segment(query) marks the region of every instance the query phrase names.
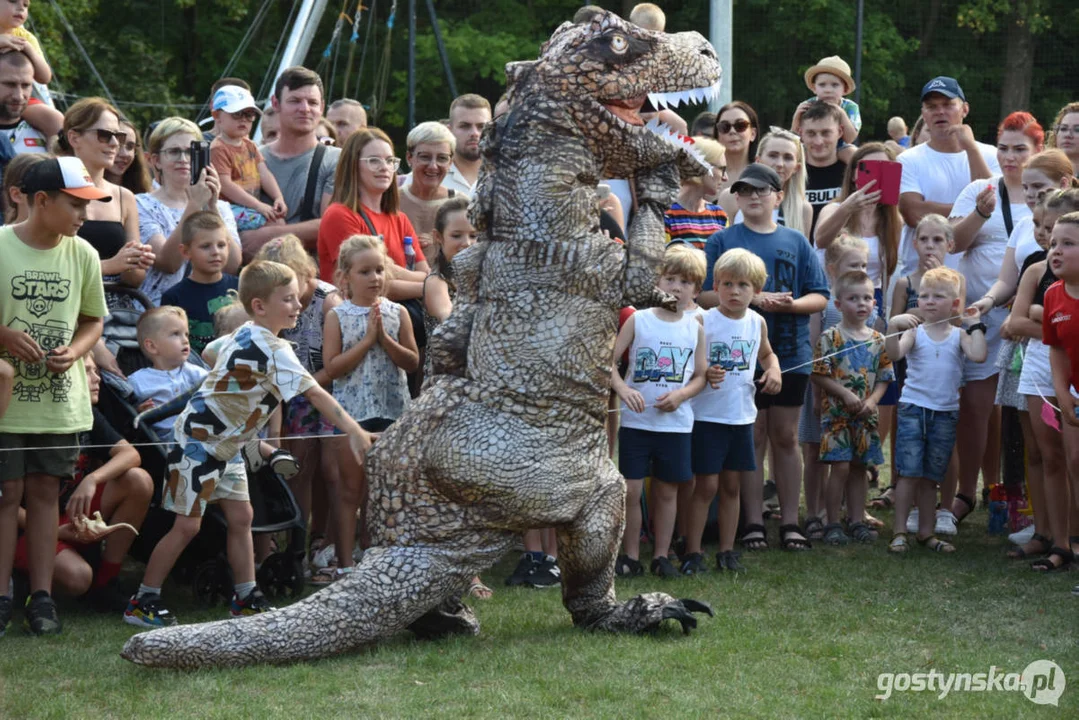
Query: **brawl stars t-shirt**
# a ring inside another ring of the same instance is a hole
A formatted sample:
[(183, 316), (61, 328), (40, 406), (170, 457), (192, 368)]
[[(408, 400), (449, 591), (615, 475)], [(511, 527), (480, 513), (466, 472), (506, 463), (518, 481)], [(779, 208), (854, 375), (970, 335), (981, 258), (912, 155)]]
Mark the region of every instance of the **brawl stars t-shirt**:
[[(71, 342), (80, 315), (98, 318), (107, 314), (98, 254), (86, 241), (75, 237), (64, 237), (56, 247), (46, 250), (32, 248), (17, 237), (12, 226), (0, 227), (0, 321), (10, 329), (28, 332), (46, 353)], [(16, 358), (6, 349), (1, 349), (0, 356), (14, 367), (15, 373), (12, 400), (7, 412), (0, 420), (0, 432), (55, 434), (82, 432), (90, 429), (93, 425), (90, 399), (84, 366), (81, 357), (62, 375), (49, 372), (45, 362), (28, 363)]]

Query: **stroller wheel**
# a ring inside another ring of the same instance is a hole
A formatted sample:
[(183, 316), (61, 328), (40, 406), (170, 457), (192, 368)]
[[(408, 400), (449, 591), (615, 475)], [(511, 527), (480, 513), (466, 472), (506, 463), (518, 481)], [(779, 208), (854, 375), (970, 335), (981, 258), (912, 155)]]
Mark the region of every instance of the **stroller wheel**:
[(207, 606), (214, 606), (218, 597), (227, 598), (227, 593), (221, 589), (229, 584), (222, 585), (222, 571), (219, 561), (214, 558), (201, 563), (195, 568), (192, 579), (192, 587), (196, 600), (201, 604)]
[(282, 597), (290, 595), (294, 598), (298, 598), (305, 587), (305, 579), (303, 573), (303, 559), (293, 557), (287, 553), (273, 553), (263, 562), (259, 571), (259, 582), (266, 592), (277, 597)]

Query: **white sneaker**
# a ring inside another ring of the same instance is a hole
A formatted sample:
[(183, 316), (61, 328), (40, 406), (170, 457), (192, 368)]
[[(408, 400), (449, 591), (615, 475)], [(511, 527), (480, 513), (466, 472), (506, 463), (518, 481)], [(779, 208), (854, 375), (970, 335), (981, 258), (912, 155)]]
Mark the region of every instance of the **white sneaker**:
[(331, 543), (325, 545), (315, 552), (310, 561), (310, 566), (316, 570), (320, 570), (332, 566), (336, 557), (335, 545)]
[(936, 517), (935, 533), (940, 534), (954, 536), (958, 534), (955, 517), (951, 511), (945, 510), (937, 510)]
[(1024, 528), (1008, 536), (1009, 541), (1017, 545), (1024, 545), (1032, 540), (1034, 534), (1037, 532), (1033, 524), (1030, 524)]
[(916, 507), (909, 511), (906, 527), (908, 533), (917, 533), (919, 526), (919, 511)]

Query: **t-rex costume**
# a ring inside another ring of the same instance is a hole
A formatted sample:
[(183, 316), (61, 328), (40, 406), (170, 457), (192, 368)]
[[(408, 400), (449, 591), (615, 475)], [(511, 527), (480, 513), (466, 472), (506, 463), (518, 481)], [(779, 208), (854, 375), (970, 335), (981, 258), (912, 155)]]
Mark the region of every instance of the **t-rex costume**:
[[(660, 126), (644, 127), (637, 112), (647, 96), (656, 107), (712, 97), (721, 74), (712, 47), (697, 33), (670, 35), (643, 30), (608, 12), (583, 25), (563, 24), (545, 45), (538, 60), (508, 65), (510, 111), (488, 126), (482, 143), (485, 161), (470, 212), (481, 241), (454, 260), (458, 288), (455, 311), (436, 331), (429, 349), (436, 374), (404, 416), (383, 434), (367, 457), (372, 547), (353, 573), (311, 597), (280, 610), (243, 619), (162, 629), (131, 637), (121, 655), (138, 664), (187, 668), (306, 660), (345, 652), (408, 628), (423, 636), (479, 632), (472, 611), (458, 600), (471, 578), (506, 555), (523, 529), (557, 527), (564, 603), (577, 627), (636, 633), (676, 618), (686, 632), (697, 623), (691, 612), (712, 612), (706, 604), (652, 592), (618, 604), (613, 588), (614, 562), (624, 520), (625, 484), (608, 456), (605, 430), (611, 361), (619, 307), (671, 303), (656, 288), (656, 268), (664, 247), (663, 212), (677, 196), (680, 172), (698, 176), (709, 169), (684, 141)], [(624, 247), (599, 232), (595, 187), (600, 177), (633, 177), (639, 206)]]

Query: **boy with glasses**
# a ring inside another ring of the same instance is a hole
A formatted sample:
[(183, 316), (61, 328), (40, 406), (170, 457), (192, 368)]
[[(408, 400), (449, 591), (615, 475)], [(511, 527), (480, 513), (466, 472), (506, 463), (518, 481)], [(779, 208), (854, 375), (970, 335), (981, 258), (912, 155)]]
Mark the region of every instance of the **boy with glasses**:
[(829, 285), (818, 258), (804, 235), (789, 228), (777, 226), (772, 214), (783, 198), (781, 179), (770, 167), (755, 162), (746, 168), (731, 187), (744, 220), (710, 237), (705, 246), (709, 273), (703, 286), (713, 286), (712, 269), (722, 253), (733, 248), (747, 249), (763, 260), (768, 273), (765, 289), (754, 296), (752, 305), (766, 320), (769, 341), (779, 361), (784, 375), (781, 392), (771, 395), (758, 391), (754, 400), (759, 410), (754, 431), (758, 471), (743, 483), (741, 495), (745, 527), (741, 542), (746, 549), (764, 549), (768, 547), (762, 519), (763, 491), (763, 452), (770, 442), (774, 452), (775, 474), (781, 510), (780, 544), (786, 550), (807, 550), (811, 545), (797, 525), (801, 474), (797, 433), (800, 411), (811, 371), (812, 353), (809, 336), (809, 316), (824, 309), (829, 295)]
[[(260, 112), (251, 93), (242, 87), (229, 85), (221, 88), (213, 96), (212, 112), (218, 134), (210, 145), (211, 160), (220, 177), (222, 198), (232, 203), (238, 231), (258, 229), (269, 222), (283, 225), (288, 209), (280, 188), (257, 147), (249, 137), (250, 131)], [(261, 202), (257, 197), (260, 190), (272, 199), (272, 205)]]

